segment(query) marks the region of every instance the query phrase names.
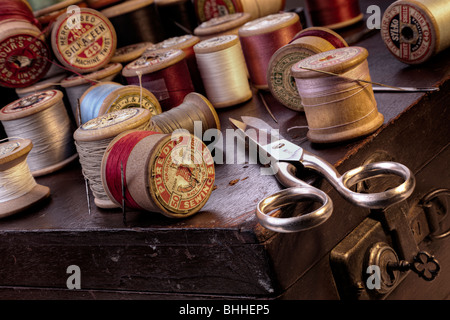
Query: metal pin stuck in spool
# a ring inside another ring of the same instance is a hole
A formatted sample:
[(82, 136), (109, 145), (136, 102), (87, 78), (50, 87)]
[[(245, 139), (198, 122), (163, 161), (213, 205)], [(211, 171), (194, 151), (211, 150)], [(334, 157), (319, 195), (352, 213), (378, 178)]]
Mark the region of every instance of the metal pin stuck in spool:
[(0, 143), (0, 218), (6, 217), (22, 211), (33, 206), (42, 200), (50, 196), (50, 188), (36, 183), (30, 172), (26, 159), (30, 151), (33, 147), (31, 140), (27, 139), (18, 139), (7, 142)]
[(122, 133), (113, 140), (108, 147), (103, 158), (101, 170), (104, 189), (114, 203), (121, 205), (122, 199), (120, 163), (123, 164), (125, 195), (125, 204), (127, 208), (142, 211), (157, 212), (172, 218), (185, 218), (198, 212), (206, 203), (211, 194), (215, 178), (214, 162), (208, 149), (201, 140), (192, 135), (183, 134), (179, 135), (162, 134), (149, 131), (132, 130)]
[[(372, 133), (382, 125), (384, 118), (382, 114), (378, 112), (376, 103), (370, 81), (370, 75), (367, 60), (368, 54), (367, 50), (361, 47), (346, 47), (316, 54), (293, 65), (291, 72), (295, 79), (299, 94), (301, 98), (309, 128), (307, 136), (310, 141), (320, 143), (330, 143), (353, 139)], [(331, 72), (341, 76), (331, 76), (322, 72)], [(365, 82), (348, 79), (361, 79)]]

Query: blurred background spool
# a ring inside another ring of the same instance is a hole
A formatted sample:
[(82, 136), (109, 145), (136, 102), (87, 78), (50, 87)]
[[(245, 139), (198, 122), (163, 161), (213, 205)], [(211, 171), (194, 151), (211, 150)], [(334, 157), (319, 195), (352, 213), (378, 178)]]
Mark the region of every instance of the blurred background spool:
[(86, 8), (88, 7), (87, 3), (82, 0), (66, 0), (54, 5), (43, 9), (38, 11), (35, 11), (34, 14), (37, 19), (41, 24), (43, 28), (46, 28), (52, 23), (61, 15), (67, 12), (68, 7), (72, 5), (76, 6), (80, 8)]
[(155, 3), (164, 29), (167, 37), (171, 37), (180, 36), (186, 34), (192, 34), (197, 26), (198, 25), (192, 0), (156, 0)]
[(115, 52), (117, 44), (117, 38), (115, 29), (109, 20), (102, 14), (94, 9), (86, 8), (81, 8), (79, 14), (62, 14), (56, 20), (52, 29), (51, 38), (51, 42), (54, 53), (59, 62), (73, 72), (84, 73), (89, 73), (100, 69), (108, 64)]
[(237, 13), (227, 14), (227, 15), (216, 17), (202, 23), (194, 30), (194, 34), (200, 38), (200, 40), (205, 40), (211, 38), (229, 34), (234, 35), (238, 35), (239, 28), (252, 19), (249, 13), (239, 12)]
[(36, 183), (31, 173), (26, 160), (29, 153), (33, 146), (31, 140), (27, 139), (18, 139), (7, 142), (0, 143), (0, 218), (6, 217), (22, 211), (36, 204), (50, 195), (50, 188)]
[(105, 7), (125, 1), (123, 0), (86, 0), (87, 3), (89, 7), (94, 9), (98, 10)]
[(298, 14), (285, 12), (266, 16), (246, 23), (239, 30), (239, 36), (241, 44), (251, 81), (255, 88), (264, 90), (268, 90), (267, 73), (269, 62), (273, 54), (281, 47), (289, 43), (294, 36), (301, 30), (301, 26)]
[(200, 93), (204, 93), (204, 88), (202, 80), (199, 72), (194, 50), (193, 48), (200, 40), (197, 36), (189, 35), (180, 36), (169, 38), (163, 41), (148, 47), (143, 55), (166, 51), (169, 49), (180, 49), (184, 51), (185, 55), (185, 59), (188, 67), (192, 82), (194, 86), (195, 91)]
[(162, 134), (149, 131), (143, 131), (136, 130), (122, 133), (113, 140), (108, 147), (103, 157), (101, 170), (103, 186), (111, 201), (119, 205), (122, 203), (121, 178), (121, 165), (123, 169), (125, 194), (125, 204), (127, 208), (142, 211), (157, 212), (171, 218), (182, 218), (190, 216), (196, 213), (205, 205), (211, 194), (214, 185), (215, 177), (214, 162), (208, 149), (199, 138), (187, 134), (176, 136), (172, 134)]
[(101, 13), (109, 19), (115, 28), (117, 35), (117, 43), (118, 47), (121, 47), (140, 42), (150, 42), (155, 43), (164, 40), (166, 37), (160, 18), (157, 12), (154, 0), (129, 0), (102, 10)]
[[(209, 129), (216, 129), (220, 131), (220, 120), (212, 104), (203, 96), (194, 92), (188, 94), (185, 98), (182, 104), (177, 107), (170, 110), (154, 116), (151, 119), (147, 130), (164, 133), (171, 133), (178, 129), (184, 129), (188, 131), (192, 134), (201, 134), (203, 137), (203, 133)], [(197, 127), (201, 123), (201, 130)]]
[(29, 6), (24, 2), (20, 0), (2, 0), (0, 3), (0, 67), (1, 73), (0, 82), (0, 86), (15, 88), (27, 87), (42, 79), (50, 68), (51, 52), (46, 43), (45, 38), (41, 31), (39, 22), (35, 19)]
[(313, 26), (320, 26), (332, 29), (340, 29), (355, 24), (363, 19), (363, 15), (361, 12), (359, 4), (359, 0), (306, 0), (306, 4), (311, 20)]
[(141, 86), (153, 93), (160, 103), (163, 111), (166, 111), (181, 104), (185, 96), (189, 93), (194, 91), (194, 87), (191, 79), (189, 69), (185, 57), (185, 53), (179, 49), (169, 49), (169, 50), (153, 53), (149, 53), (125, 66), (121, 73), (128, 84), (133, 85)]
[(109, 144), (116, 136), (125, 131), (135, 129), (144, 129), (152, 115), (149, 110), (141, 108), (131, 108), (127, 109), (123, 109), (102, 115), (87, 122), (80, 126), (74, 133), (75, 144), (78, 152), (83, 176), (88, 180), (90, 189), (93, 193), (96, 206), (106, 209), (120, 207), (110, 200), (103, 187), (101, 177), (101, 166), (102, 158)]
[(153, 43), (149, 42), (141, 42), (118, 48), (115, 53), (110, 62), (113, 63), (121, 63), (123, 67), (124, 66), (129, 63), (141, 57), (147, 48), (153, 45)]
[(301, 103), (301, 99), (299, 95), (295, 81), (291, 74), (291, 67), (296, 63), (305, 58), (318, 53), (348, 46), (345, 40), (339, 35), (330, 29), (318, 27), (312, 27), (301, 31), (286, 45), (277, 50), (270, 59), (267, 74), (267, 81), (272, 95), (281, 103), (290, 109), (297, 111), (303, 111), (303, 107)]
[(449, 1), (443, 0), (417, 0), (413, 1), (397, 1), (393, 3), (385, 10), (382, 21), (381, 28), (381, 33), (383, 41), (390, 52), (399, 60), (408, 64), (419, 64), (428, 60), (434, 55), (442, 51), (450, 46), (450, 29), (449, 25), (450, 17), (450, 5)]
[(235, 105), (247, 101), (252, 98), (252, 93), (248, 82), (247, 71), (243, 54), (239, 42), (239, 38), (234, 35), (219, 36), (221, 37), (212, 38), (200, 42), (194, 46), (197, 62), (206, 92), (208, 98), (216, 109)]
[(44, 91), (52, 89), (55, 89), (60, 90), (60, 84), (62, 80), (66, 78), (66, 74), (61, 74), (54, 77), (42, 80), (33, 85), (23, 88), (19, 88), (15, 89), (15, 91), (19, 98), (22, 98), (28, 95), (39, 92), (40, 91)]
[(55, 90), (46, 90), (48, 91), (38, 92), (15, 101), (9, 104), (0, 110), (0, 120), (8, 137), (19, 137), (30, 139), (33, 143), (34, 147), (30, 152), (27, 161), (33, 176), (35, 177), (52, 173), (62, 168), (75, 159), (77, 155), (72, 136), (74, 129), (68, 115), (63, 102), (63, 95), (61, 91)]
[(82, 76), (78, 75), (72, 75), (66, 78), (61, 81), (61, 85), (64, 89), (72, 111), (72, 115), (74, 120), (78, 123), (78, 115), (77, 111), (78, 107), (78, 100), (88, 88), (100, 82), (113, 81), (120, 73), (123, 67), (120, 63), (113, 63), (100, 70)]
[(156, 115), (162, 112), (160, 104), (154, 95), (149, 91), (147, 89), (132, 85), (124, 86), (121, 84), (113, 82), (102, 82), (87, 89), (80, 99), (80, 114), (82, 124), (106, 113), (128, 108), (143, 108), (149, 110), (152, 115)]
[[(367, 50), (361, 47), (347, 47), (319, 53), (304, 59), (293, 65), (292, 70), (303, 105), (309, 129), (307, 136), (310, 141), (320, 143), (330, 143), (353, 139), (373, 132), (382, 125), (384, 118), (382, 114), (378, 112), (376, 103), (371, 84), (347, 79), (359, 79), (371, 81), (367, 60), (368, 54)], [(312, 70), (336, 73), (340, 76), (329, 75)], [(302, 68), (314, 69), (308, 70)]]

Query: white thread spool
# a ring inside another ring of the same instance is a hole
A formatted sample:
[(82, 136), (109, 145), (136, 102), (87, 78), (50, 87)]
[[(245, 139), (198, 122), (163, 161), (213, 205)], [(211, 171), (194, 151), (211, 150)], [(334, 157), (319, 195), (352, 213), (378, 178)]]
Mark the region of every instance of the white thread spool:
[(78, 151), (80, 163), (82, 167), (82, 173), (89, 182), (90, 188), (94, 196), (94, 201), (97, 206), (105, 209), (120, 207), (110, 200), (103, 187), (101, 177), (101, 166), (102, 158), (109, 144), (116, 136), (125, 131), (135, 129), (142, 129), (146, 127), (151, 117), (150, 111), (142, 108), (130, 108), (116, 111), (100, 116), (89, 121), (80, 126), (74, 133), (75, 144)]
[(31, 140), (27, 139), (18, 139), (18, 140), (6, 142), (0, 144), (0, 218), (6, 217), (22, 211), (36, 204), (50, 195), (50, 188), (37, 184), (30, 172), (26, 159), (33, 146)]
[(199, 42), (194, 47), (198, 66), (208, 98), (215, 108), (221, 108), (235, 105), (245, 102), (252, 98), (252, 92), (249, 85), (247, 74), (247, 70), (243, 53), (239, 43), (239, 38), (234, 35), (227, 35), (213, 38)]
[[(295, 79), (299, 94), (301, 98), (309, 128), (307, 135), (310, 141), (320, 143), (330, 143), (352, 139), (372, 133), (382, 125), (384, 118), (382, 114), (378, 112), (376, 103), (371, 84), (348, 80), (349, 79), (358, 79), (370, 81), (370, 75), (367, 60), (368, 54), (367, 50), (361, 47), (346, 47), (316, 54), (304, 59), (293, 65), (291, 72)], [(329, 75), (317, 71), (331, 72), (340, 76)]]
[(15, 101), (9, 104), (0, 110), (0, 119), (6, 132), (9, 137), (21, 137), (33, 140), (34, 148), (30, 151), (27, 162), (34, 177), (49, 174), (62, 168), (71, 162), (78, 156), (76, 152), (72, 137), (73, 128), (64, 105), (62, 92), (57, 90), (46, 90), (48, 91), (38, 92)]

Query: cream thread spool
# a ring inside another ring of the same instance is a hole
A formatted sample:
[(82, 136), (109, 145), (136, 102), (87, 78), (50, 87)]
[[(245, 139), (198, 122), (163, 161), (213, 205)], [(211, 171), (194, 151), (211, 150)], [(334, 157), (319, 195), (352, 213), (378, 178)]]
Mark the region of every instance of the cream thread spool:
[[(342, 77), (370, 81), (370, 75), (367, 60), (368, 54), (367, 50), (361, 47), (346, 47), (320, 53), (304, 59), (293, 65), (291, 70), (296, 82), (303, 105), (309, 129), (307, 136), (310, 141), (320, 143), (330, 143), (348, 140), (372, 133), (382, 125), (384, 118), (382, 114), (378, 112), (376, 103), (371, 84), (348, 80)], [(313, 70), (332, 72), (341, 76), (326, 75)]]
[(27, 161), (33, 176), (40, 176), (52, 173), (64, 167), (74, 160), (78, 156), (73, 142), (72, 136), (73, 128), (64, 105), (62, 92), (57, 90), (48, 90), (30, 95), (15, 101), (9, 104), (0, 110), (0, 119), (8, 136), (18, 136), (29, 139), (33, 142), (34, 147), (30, 152)]
[(270, 15), (248, 22), (239, 29), (239, 36), (242, 48), (252, 84), (255, 88), (268, 91), (267, 74), (270, 59), (277, 50), (288, 43), (302, 28), (297, 14), (290, 12), (284, 12)]
[(239, 28), (252, 19), (249, 13), (241, 12), (234, 13), (225, 15), (218, 17), (213, 18), (200, 24), (197, 28), (194, 29), (194, 34), (200, 38), (200, 40), (205, 40), (207, 39), (224, 35), (238, 35)]
[(269, 67), (267, 71), (267, 80), (269, 89), (274, 97), (285, 106), (296, 111), (303, 111), (303, 107), (301, 103), (301, 99), (299, 95), (295, 81), (291, 74), (291, 67), (296, 63), (308, 57), (321, 52), (329, 51), (334, 49), (348, 46), (345, 40), (335, 32), (330, 29), (318, 27), (312, 27), (301, 31), (287, 44), (276, 51), (271, 58), (269, 62)]
[(200, 42), (194, 46), (197, 62), (206, 92), (208, 98), (215, 108), (221, 108), (235, 105), (245, 102), (252, 98), (252, 92), (248, 83), (247, 70), (242, 50), (239, 44), (239, 38), (234, 35), (219, 36), (221, 37), (212, 38)]
[(84, 92), (80, 99), (80, 106), (81, 118), (82, 124), (101, 115), (118, 110), (129, 108), (143, 108), (149, 110), (152, 115), (156, 115), (162, 112), (160, 104), (154, 95), (146, 89), (138, 86), (130, 85), (126, 86), (113, 82), (102, 82), (91, 87)]
[(208, 149), (199, 138), (192, 135), (183, 134), (179, 135), (169, 134), (162, 134), (146, 131), (133, 130), (122, 133), (113, 140), (108, 147), (103, 158), (101, 171), (104, 189), (112, 201), (118, 205), (122, 204), (121, 181), (121, 171), (119, 167), (123, 166), (124, 182), (126, 189), (125, 203), (127, 208), (135, 209), (141, 211), (157, 212), (171, 218), (185, 218), (197, 213), (205, 205), (211, 194), (215, 178), (214, 162)]
[(207, 129), (217, 129), (220, 133), (220, 120), (212, 104), (203, 95), (196, 93), (190, 93), (185, 98), (182, 104), (179, 106), (163, 113), (152, 117), (149, 124), (148, 130), (164, 133), (171, 133), (178, 129), (184, 129), (188, 131), (192, 134), (197, 134), (196, 129), (196, 121), (201, 122), (202, 136)]
[(113, 81), (120, 73), (123, 67), (120, 63), (112, 63), (101, 69), (97, 71), (82, 76), (78, 75), (73, 75), (68, 77), (61, 81), (61, 86), (63, 87), (72, 110), (72, 113), (77, 123), (78, 123), (78, 100), (83, 94), (89, 88), (97, 83), (102, 82)]
[[(86, 8), (81, 8), (78, 15), (63, 14), (57, 18), (53, 26), (51, 36), (51, 42), (54, 54), (61, 64), (70, 69), (76, 72), (83, 73), (89, 73), (100, 69), (108, 64), (115, 52), (117, 44), (117, 37), (115, 29), (109, 20), (102, 14), (94, 9)], [(79, 28), (74, 27), (78, 23), (83, 27)]]
[(33, 206), (42, 200), (50, 196), (50, 188), (37, 184), (30, 172), (26, 159), (33, 146), (31, 140), (27, 139), (18, 139), (18, 140), (0, 143), (0, 218), (6, 217), (22, 211)]
[(110, 200), (103, 187), (101, 177), (101, 166), (102, 158), (109, 144), (116, 136), (125, 131), (135, 129), (143, 129), (147, 126), (151, 116), (150, 111), (142, 108), (130, 108), (116, 111), (100, 116), (89, 121), (80, 126), (74, 133), (75, 144), (78, 152), (83, 175), (88, 180), (90, 188), (94, 196), (94, 201), (97, 207), (105, 209), (120, 207)]
[(408, 64), (420, 64), (430, 59), (431, 57), (449, 47), (450, 47), (450, 29), (447, 22), (450, 21), (450, 3), (446, 0), (415, 0), (413, 1), (397, 1), (391, 4), (385, 11), (382, 19), (381, 30), (382, 39), (390, 52), (399, 60)]

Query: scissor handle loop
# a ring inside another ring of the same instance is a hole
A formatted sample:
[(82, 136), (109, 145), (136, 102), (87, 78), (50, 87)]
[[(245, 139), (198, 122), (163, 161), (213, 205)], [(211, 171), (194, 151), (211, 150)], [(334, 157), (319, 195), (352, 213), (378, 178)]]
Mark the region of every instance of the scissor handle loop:
[[(325, 193), (320, 190), (310, 186), (301, 186), (288, 188), (278, 192), (260, 201), (257, 206), (256, 215), (261, 225), (270, 230), (283, 233), (288, 233), (297, 232), (310, 229), (318, 226), (327, 220), (331, 216), (333, 209), (333, 205), (331, 200)], [(292, 217), (276, 217), (269, 215), (275, 210), (300, 201), (302, 200), (311, 200), (322, 203), (321, 207), (313, 211)]]

